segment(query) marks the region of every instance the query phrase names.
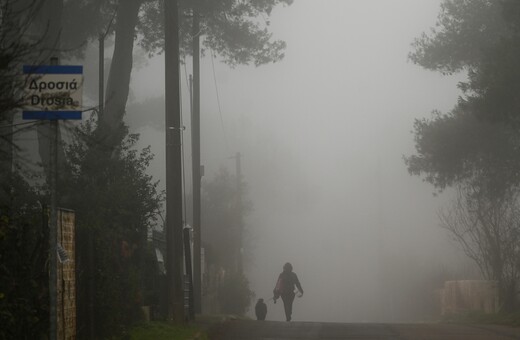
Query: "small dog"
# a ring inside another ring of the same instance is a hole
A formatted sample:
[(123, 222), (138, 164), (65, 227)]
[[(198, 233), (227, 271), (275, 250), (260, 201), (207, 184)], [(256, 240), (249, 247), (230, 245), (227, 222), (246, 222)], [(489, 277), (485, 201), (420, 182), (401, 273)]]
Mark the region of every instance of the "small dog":
[(265, 320), (267, 313), (267, 306), (262, 298), (259, 298), (257, 302), (255, 308), (255, 312), (257, 319), (258, 320), (262, 321)]

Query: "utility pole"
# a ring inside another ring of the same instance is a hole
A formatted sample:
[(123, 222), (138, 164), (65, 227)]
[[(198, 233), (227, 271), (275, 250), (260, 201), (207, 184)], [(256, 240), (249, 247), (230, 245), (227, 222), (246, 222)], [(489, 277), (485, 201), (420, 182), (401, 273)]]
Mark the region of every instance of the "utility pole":
[(200, 148), (200, 30), (199, 15), (195, 7), (193, 10), (192, 44), (193, 52), (193, 87), (192, 110), (192, 119), (191, 123), (192, 129), (192, 159), (193, 203), (194, 258), (194, 275), (193, 279), (194, 287), (194, 304), (195, 312), (202, 313), (201, 290), (201, 202), (201, 171)]
[(166, 162), (166, 237), (167, 249), (166, 254), (168, 314), (169, 319), (178, 323), (185, 321), (184, 314), (183, 266), (183, 233), (182, 200), (182, 171), (181, 158), (182, 160), (180, 101), (179, 40), (179, 25), (178, 0), (168, 0), (164, 2), (165, 24), (165, 92)]
[[(50, 209), (49, 232), (49, 286), (50, 306), (49, 310), (50, 316), (50, 340), (54, 340), (57, 339), (57, 197), (58, 151), (58, 118), (57, 117), (49, 121), (50, 126), (49, 147), (50, 157), (49, 162), (50, 196)], [(50, 65), (59, 65), (59, 59), (56, 57), (52, 57)]]
[(242, 241), (243, 235), (242, 212), (242, 196), (241, 198), (242, 190), (242, 184), (241, 157), (241, 153), (237, 152), (235, 157), (236, 163), (236, 170), (237, 192), (237, 234), (238, 241), (237, 258), (237, 271), (239, 274), (243, 273), (243, 246)]
[(100, 33), (99, 36), (99, 71), (98, 80), (99, 84), (98, 105), (98, 120), (103, 115), (104, 103), (104, 41), (107, 33)]
[(191, 245), (190, 228), (186, 227), (183, 229), (184, 251), (184, 260), (186, 271), (186, 275), (189, 279), (188, 284), (189, 284), (188, 295), (188, 311), (189, 315), (185, 319), (194, 320), (195, 316), (193, 302), (193, 281), (192, 266)]
[[(50, 207), (48, 243), (49, 251), (49, 340), (57, 340), (57, 207), (58, 201), (57, 197), (58, 159), (58, 145), (59, 127), (57, 117), (55, 119), (49, 120), (49, 124), (43, 124), (37, 127), (39, 153), (42, 159), (42, 163), (47, 167), (48, 182), (50, 191)], [(38, 13), (40, 20), (43, 35), (41, 39), (43, 53), (42, 60), (50, 60), (50, 65), (59, 65), (60, 43), (60, 34), (62, 27), (62, 21), (63, 1), (59, 0), (48, 0)]]

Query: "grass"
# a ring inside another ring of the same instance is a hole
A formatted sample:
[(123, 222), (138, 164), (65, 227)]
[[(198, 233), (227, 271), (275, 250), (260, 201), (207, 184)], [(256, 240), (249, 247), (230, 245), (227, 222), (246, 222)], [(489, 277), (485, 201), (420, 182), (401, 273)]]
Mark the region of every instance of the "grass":
[(207, 340), (207, 333), (197, 326), (187, 325), (186, 326), (167, 323), (165, 322), (154, 321), (144, 324), (142, 324), (130, 330), (129, 335), (126, 339), (137, 340), (186, 340), (190, 339), (203, 340)]
[(207, 340), (212, 329), (230, 320), (247, 320), (247, 317), (240, 317), (233, 315), (223, 315), (197, 315), (195, 323), (187, 325), (177, 325), (162, 321), (154, 321), (146, 323), (143, 323), (129, 330), (124, 337), (119, 337), (118, 340)]

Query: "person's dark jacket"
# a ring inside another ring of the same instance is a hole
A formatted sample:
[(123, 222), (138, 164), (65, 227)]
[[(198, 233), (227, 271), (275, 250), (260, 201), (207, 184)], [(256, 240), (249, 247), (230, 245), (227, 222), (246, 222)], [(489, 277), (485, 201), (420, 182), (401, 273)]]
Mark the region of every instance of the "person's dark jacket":
[(294, 272), (290, 271), (283, 271), (279, 276), (276, 287), (273, 292), (275, 297), (277, 296), (294, 294), (295, 286), (303, 295), (303, 290), (297, 276)]

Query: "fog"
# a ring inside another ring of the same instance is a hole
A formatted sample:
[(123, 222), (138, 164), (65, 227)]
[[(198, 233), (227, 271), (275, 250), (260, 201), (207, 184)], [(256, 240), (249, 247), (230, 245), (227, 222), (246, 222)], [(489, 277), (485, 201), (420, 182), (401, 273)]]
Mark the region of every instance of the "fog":
[[(429, 117), (432, 110), (448, 111), (457, 101), (459, 76), (446, 77), (420, 68), (407, 60), (413, 39), (434, 25), (439, 8), (440, 0), (326, 0), (296, 0), (291, 6), (277, 8), (272, 14), (270, 27), (276, 39), (287, 41), (286, 57), (280, 62), (259, 67), (241, 66), (232, 69), (206, 53), (202, 61), (201, 160), (205, 167), (204, 180), (210, 179), (222, 166), (234, 173), (234, 160), (229, 158), (239, 151), (242, 155), (243, 176), (254, 210), (247, 218), (246, 233), (249, 241), (247, 275), (257, 298), (270, 299), (277, 276), (287, 260), (292, 263), (306, 294), (295, 302), (293, 319), (311, 321), (420, 321), (429, 315), (421, 311), (416, 296), (423, 296), (426, 301), (433, 292), (433, 278), (444, 270), (461, 271), (465, 266), (465, 259), (438, 224), (437, 210), (447, 203), (447, 195), (434, 196), (431, 186), (408, 174), (402, 158), (414, 152), (412, 129), (414, 118)], [(143, 103), (164, 94), (164, 62), (162, 56), (156, 56), (134, 70), (132, 79), (133, 103)], [(149, 172), (164, 183), (164, 136), (162, 128), (156, 124), (137, 124), (130, 105), (128, 117), (132, 130), (141, 133), (140, 146), (150, 145), (157, 156)], [(183, 106), (185, 123), (186, 171), (190, 172), (189, 140), (189, 104), (186, 82), (183, 81)], [(268, 320), (283, 320), (283, 307), (269, 302)], [(163, 118), (163, 112), (150, 105), (150, 117)], [(180, 71), (183, 78), (191, 71), (190, 60)], [(187, 177), (187, 191), (192, 190)]]

